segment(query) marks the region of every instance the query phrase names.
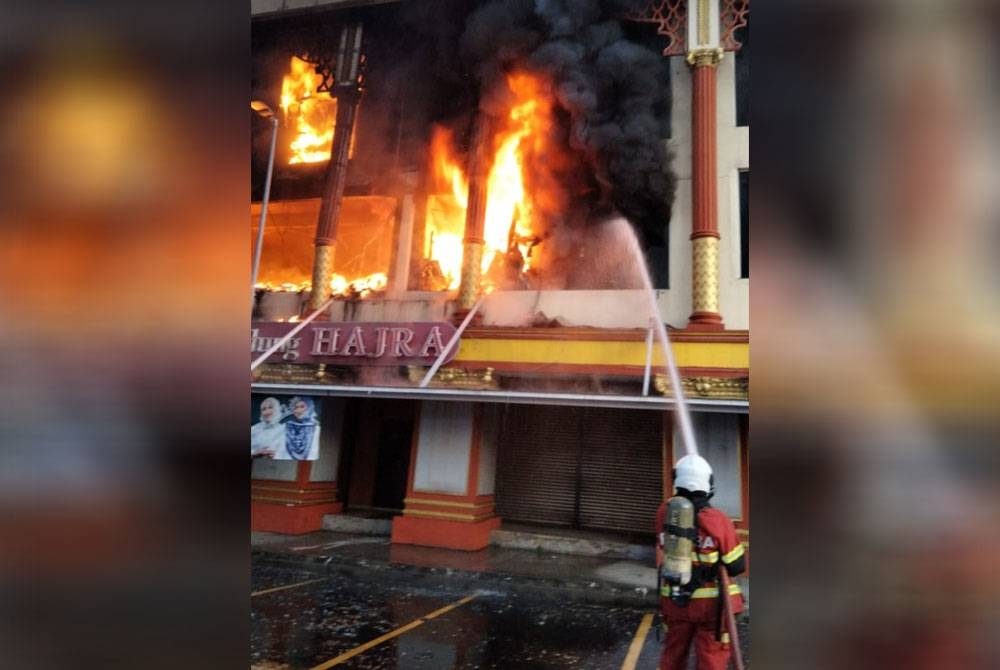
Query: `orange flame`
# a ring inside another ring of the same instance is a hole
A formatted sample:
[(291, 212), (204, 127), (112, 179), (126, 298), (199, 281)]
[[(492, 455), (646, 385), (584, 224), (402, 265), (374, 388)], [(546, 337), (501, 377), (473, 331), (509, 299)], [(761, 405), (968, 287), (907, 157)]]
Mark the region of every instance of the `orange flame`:
[[(535, 241), (534, 202), (545, 194), (529, 192), (526, 176), (532, 168), (531, 160), (542, 152), (548, 129), (552, 126), (553, 102), (546, 92), (544, 80), (526, 72), (509, 75), (507, 82), (513, 101), (506, 118), (493, 136), (494, 151), (488, 175), (482, 270), (485, 277), (496, 260), (515, 250), (521, 255), (525, 272), (531, 267), (530, 247)], [(454, 149), (451, 131), (437, 127), (431, 142), (432, 169), (438, 194), (429, 197), (424, 257), (436, 262), (451, 289), (457, 288), (460, 278), (468, 187), (468, 180)], [(487, 278), (483, 287), (489, 292), (493, 287)]]
[(530, 167), (528, 163), (529, 152), (538, 152), (552, 123), (552, 100), (544, 93), (543, 80), (525, 73), (508, 76), (508, 85), (516, 100), (508, 115), (506, 129), (497, 135), (498, 146), (488, 178), (488, 196), (485, 220), (486, 251), (483, 261), (483, 272), (488, 269), (495, 255), (507, 253), (512, 231), (514, 240), (525, 261), (524, 270), (529, 269), (531, 258), (527, 253), (526, 242), (517, 242), (532, 237), (533, 194), (527, 193), (525, 176)]
[[(388, 284), (388, 276), (384, 273), (378, 272), (361, 278), (350, 280), (339, 274), (334, 274), (330, 283), (332, 294), (336, 296), (345, 297), (355, 296), (364, 298), (374, 293), (384, 291)], [(277, 292), (305, 292), (311, 290), (311, 281), (307, 280), (299, 282), (259, 282), (255, 285), (255, 289)]]
[(453, 137), (451, 131), (441, 127), (435, 127), (431, 144), (432, 168), (435, 185), (445, 193), (429, 196), (427, 222), (425, 228), (424, 253), (425, 258), (435, 261), (440, 271), (440, 278), (450, 290), (459, 286), (463, 248), (463, 236), (468, 194), (468, 181), (453, 148)]
[(280, 105), (283, 112), (286, 127), (293, 123), (297, 134), (290, 144), (291, 156), (288, 164), (324, 162), (329, 160), (336, 121), (337, 101), (329, 93), (317, 91), (323, 79), (308, 62), (293, 56), (290, 63), (290, 72), (283, 78)]
[(462, 208), (467, 208), (468, 182), (463, 171), (452, 154), (453, 137), (451, 131), (436, 125), (432, 138), (431, 151), (434, 158), (434, 169), (437, 182), (449, 185), (456, 201)]

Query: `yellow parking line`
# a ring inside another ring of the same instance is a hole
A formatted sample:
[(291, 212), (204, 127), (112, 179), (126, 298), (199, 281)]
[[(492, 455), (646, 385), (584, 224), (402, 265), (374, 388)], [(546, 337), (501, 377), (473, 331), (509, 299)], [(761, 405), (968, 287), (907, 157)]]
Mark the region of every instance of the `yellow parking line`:
[(479, 594), (472, 594), (451, 604), (434, 611), (427, 615), (340, 655), (319, 665), (310, 670), (323, 670), (339, 664), (376, 646), (421, 625), (427, 621), (442, 615), (476, 598)]
[(653, 613), (648, 613), (644, 615), (621, 668), (621, 670), (634, 670), (645, 640), (651, 625), (654, 615)]
[(323, 578), (319, 578), (272, 588), (253, 592), (251, 593), (251, 597), (262, 595), (274, 592), (293, 588), (326, 580)]

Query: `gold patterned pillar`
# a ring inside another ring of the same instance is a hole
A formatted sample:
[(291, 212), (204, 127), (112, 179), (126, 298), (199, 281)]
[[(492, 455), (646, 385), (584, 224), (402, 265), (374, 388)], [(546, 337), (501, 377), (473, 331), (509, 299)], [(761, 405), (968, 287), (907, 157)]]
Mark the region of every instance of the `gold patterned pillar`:
[(721, 328), (722, 322), (719, 312), (719, 238), (712, 236), (692, 237), (692, 258), (693, 262), (692, 279), (692, 298), (693, 310), (690, 321), (703, 321), (717, 319)]
[(489, 163), (486, 144), (488, 137), (488, 118), (483, 112), (477, 112), (470, 141), (468, 165), (469, 182), (461, 274), (459, 293), (457, 318), (463, 313), (467, 313), (475, 304), (480, 292), (483, 250), (485, 242), (484, 237), (485, 215), (487, 202), (488, 176)]
[(463, 245), (463, 261), (461, 271), (461, 281), (459, 291), (459, 309), (465, 311), (470, 310), (474, 305), (479, 295), (479, 289), (481, 281), (481, 269), (484, 243), (482, 239), (475, 240), (465, 239)]
[(363, 30), (361, 24), (347, 25), (342, 29), (335, 64), (335, 82), (333, 88), (337, 103), (336, 119), (329, 163), (326, 171), (315, 239), (315, 250), (309, 308), (313, 310), (320, 308), (332, 294), (331, 281), (333, 277), (337, 225), (345, 187), (350, 154), (350, 146), (362, 91), (361, 82), (361, 55)]
[(315, 249), (309, 308), (313, 310), (317, 309), (332, 295), (331, 282), (333, 274), (334, 253), (335, 249), (333, 245), (317, 244)]
[(335, 248), (337, 225), (345, 188), (349, 159), (350, 139), (353, 131), (360, 94), (356, 91), (341, 90), (338, 96), (337, 118), (332, 146), (331, 156), (326, 175), (317, 228), (311, 292), (309, 304), (309, 309), (317, 309), (332, 295), (331, 282), (333, 277)]

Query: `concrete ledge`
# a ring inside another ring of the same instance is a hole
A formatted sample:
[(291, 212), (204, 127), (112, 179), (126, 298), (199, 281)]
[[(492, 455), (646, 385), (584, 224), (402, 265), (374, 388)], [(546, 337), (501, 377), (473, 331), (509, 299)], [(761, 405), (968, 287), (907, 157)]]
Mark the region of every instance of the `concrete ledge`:
[(490, 535), (490, 545), (516, 549), (582, 556), (595, 556), (643, 561), (653, 566), (655, 559), (655, 552), (653, 547), (603, 540), (570, 537), (537, 533), (496, 529)]
[(326, 530), (345, 533), (384, 536), (390, 536), (392, 528), (392, 519), (384, 519), (367, 518), (342, 514), (327, 514), (322, 521), (322, 528)]

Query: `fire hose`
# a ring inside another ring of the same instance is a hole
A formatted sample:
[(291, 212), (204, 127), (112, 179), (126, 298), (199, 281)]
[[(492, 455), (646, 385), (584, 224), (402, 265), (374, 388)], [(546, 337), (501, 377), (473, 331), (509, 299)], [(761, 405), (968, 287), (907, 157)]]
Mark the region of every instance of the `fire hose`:
[(744, 666), (742, 656), (739, 637), (734, 614), (732, 610), (732, 604), (729, 595), (729, 589), (731, 582), (724, 566), (720, 561), (719, 568), (719, 587), (722, 595), (724, 624), (729, 635), (732, 654), (732, 660), (736, 670), (744, 670)]

